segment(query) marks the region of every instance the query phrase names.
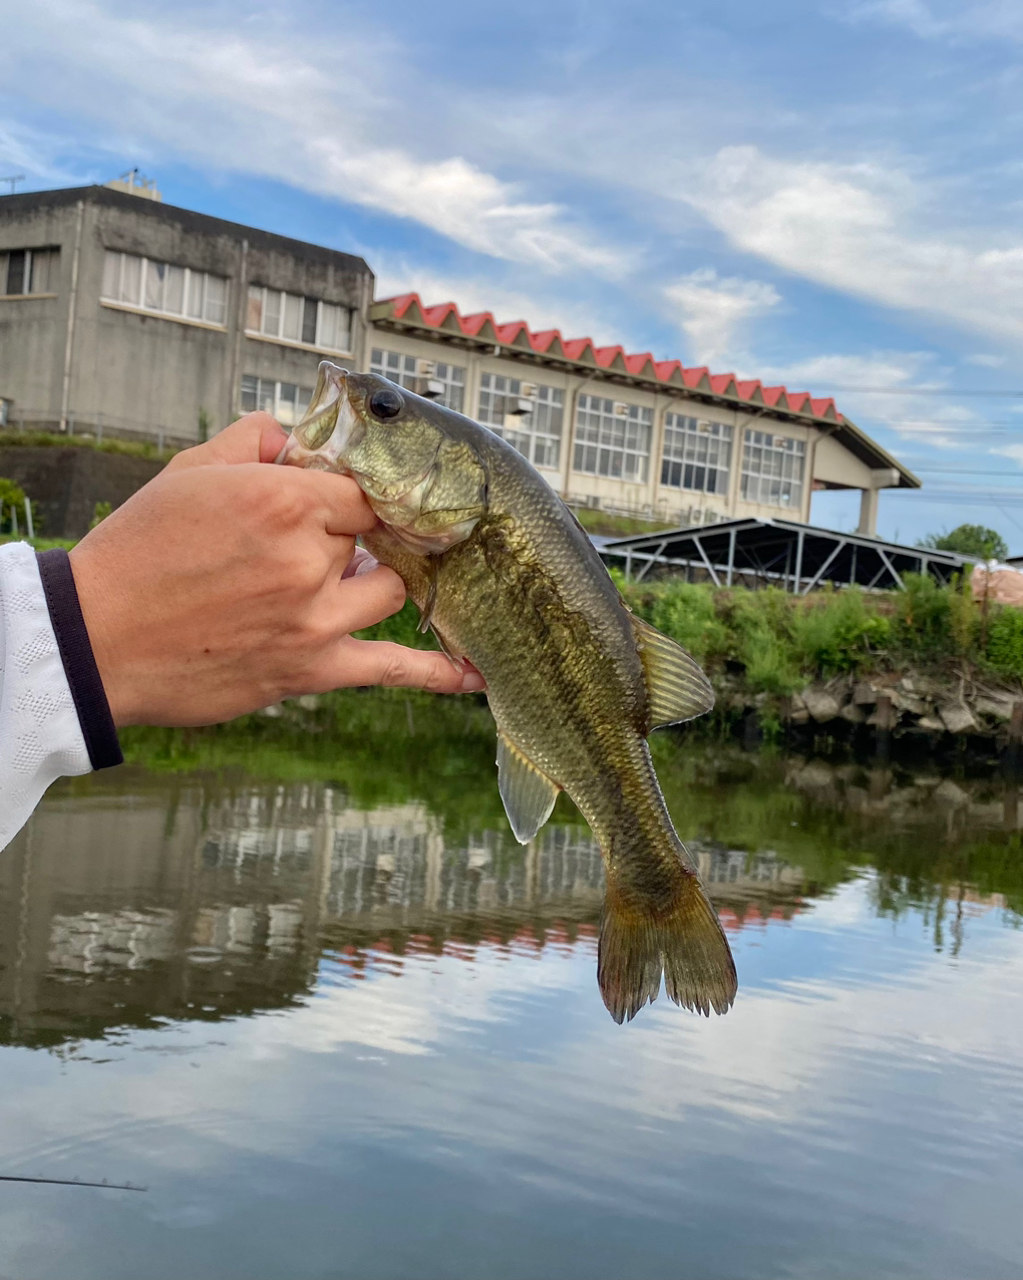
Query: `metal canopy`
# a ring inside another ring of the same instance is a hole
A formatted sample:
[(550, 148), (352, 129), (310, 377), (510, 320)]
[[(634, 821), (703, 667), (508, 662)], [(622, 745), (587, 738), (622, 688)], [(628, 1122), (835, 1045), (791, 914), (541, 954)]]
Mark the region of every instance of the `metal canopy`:
[(772, 584), (803, 595), (825, 582), (875, 589), (901, 588), (905, 572), (926, 573), (944, 584), (965, 565), (980, 563), (979, 559), (955, 553), (888, 543), (861, 534), (843, 533), (784, 520), (747, 518), (613, 539), (602, 539), (599, 549), (604, 561), (624, 567), (627, 580), (640, 581), (654, 566), (681, 569), (690, 580), (694, 570), (718, 587), (740, 582), (751, 586)]

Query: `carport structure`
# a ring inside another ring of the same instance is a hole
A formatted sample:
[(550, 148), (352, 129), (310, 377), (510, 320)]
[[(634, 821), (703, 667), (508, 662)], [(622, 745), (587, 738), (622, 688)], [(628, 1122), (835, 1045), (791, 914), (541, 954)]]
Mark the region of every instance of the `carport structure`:
[(905, 572), (926, 573), (943, 585), (965, 566), (979, 563), (978, 559), (955, 553), (889, 543), (863, 534), (844, 533), (780, 519), (744, 518), (706, 526), (696, 526), (600, 541), (599, 551), (606, 562), (623, 567), (627, 580), (641, 581), (653, 570), (681, 570), (687, 579), (705, 578), (718, 587), (742, 584), (752, 587), (774, 585), (796, 594), (806, 594), (826, 582), (839, 586), (855, 585), (878, 590), (901, 588)]

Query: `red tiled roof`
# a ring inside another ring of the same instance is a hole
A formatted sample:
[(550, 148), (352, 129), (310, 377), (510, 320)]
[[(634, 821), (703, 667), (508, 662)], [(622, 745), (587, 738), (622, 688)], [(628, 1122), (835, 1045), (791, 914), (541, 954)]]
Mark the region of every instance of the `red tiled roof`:
[(814, 398), (807, 392), (790, 392), (783, 386), (766, 387), (757, 379), (737, 381), (734, 374), (710, 374), (706, 367), (685, 367), (677, 360), (656, 361), (650, 353), (628, 354), (619, 346), (596, 347), (590, 337), (567, 339), (556, 329), (533, 332), (523, 320), (500, 324), (489, 311), (463, 316), (453, 301), (426, 307), (416, 292), (378, 301), (377, 305), (388, 305), (393, 319), (493, 342), (498, 345), (554, 356), (600, 368), (723, 396), (750, 404), (844, 422), (831, 398)]

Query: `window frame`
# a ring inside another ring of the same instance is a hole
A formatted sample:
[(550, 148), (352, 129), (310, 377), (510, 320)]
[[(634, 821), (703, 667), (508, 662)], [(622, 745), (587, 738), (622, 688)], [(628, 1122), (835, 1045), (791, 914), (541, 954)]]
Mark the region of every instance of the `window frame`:
[[(481, 373), (477, 404), (477, 420), (507, 442), (536, 467), (560, 472), (562, 443), (564, 436), (565, 391), (549, 384), (532, 383), (527, 379), (514, 378), (507, 374), (485, 371)], [(520, 400), (522, 385), (536, 386), (535, 409), (525, 414), (508, 414), (507, 402)], [(504, 388), (487, 385), (487, 380), (503, 382)], [(509, 424), (507, 418), (516, 417), (516, 425)], [(555, 430), (552, 424), (556, 415), (558, 422)], [(504, 411), (497, 411), (499, 403)]]
[[(674, 411), (667, 411), (664, 416), (664, 428), (662, 440), (660, 486), (683, 492), (693, 492), (727, 499), (730, 489), (734, 430), (731, 424), (712, 419), (700, 418)], [(678, 476), (677, 481), (669, 477), (674, 473)]]
[[(310, 350), (350, 356), (353, 351), (355, 310), (343, 304), (329, 302), (250, 282), (247, 289), (244, 331), (246, 336)], [(347, 323), (343, 325), (347, 346), (335, 346), (324, 341), (327, 307), (338, 314), (339, 319), (346, 319)], [(298, 312), (297, 337), (285, 336), (285, 325), (288, 319), (289, 303), (299, 303)], [(254, 302), (259, 307), (259, 326), (254, 328), (250, 323)], [(268, 327), (266, 321), (271, 313), (276, 315), (276, 327)], [(307, 340), (310, 329), (310, 309), (313, 314), (312, 327), (313, 341)], [(268, 301), (272, 297), (276, 308), (271, 312)]]
[[(372, 347), (370, 351), (369, 372), (393, 382), (397, 385), (416, 394), (422, 394), (419, 389), (424, 380), (441, 382), (446, 389), (439, 396), (431, 397), (438, 403), (460, 413), (464, 412), (465, 397), (469, 368), (444, 361), (437, 361), (427, 357), (420, 357), (391, 349)], [(435, 372), (427, 378), (419, 373), (419, 360), (427, 360), (435, 366)]]
[[(3, 280), (3, 291), (0, 296), (6, 299), (25, 299), (35, 297), (56, 297), (58, 292), (54, 286), (57, 282), (51, 278), (55, 263), (59, 263), (60, 245), (44, 245), (22, 249), (7, 249), (0, 251), (0, 276)], [(22, 289), (13, 293), (9, 287), (10, 258), (15, 255), (22, 255)], [(44, 290), (36, 287), (37, 260), (44, 259), (46, 263), (47, 286)]]
[[(295, 426), (300, 422), (311, 402), (316, 388), (280, 379), (266, 378), (256, 374), (242, 374), (239, 383), (239, 406), (243, 413), (258, 411), (268, 412), (285, 426)], [(294, 396), (286, 398), (282, 393), (284, 388), (294, 389)], [(284, 406), (291, 404), (295, 408), (284, 413)], [(251, 396), (252, 408), (245, 402)]]
[[(628, 402), (618, 402), (605, 396), (579, 392), (576, 399), (572, 471), (578, 474), (595, 476), (633, 484), (647, 484), (653, 439), (654, 410), (650, 407)], [(628, 411), (624, 414), (615, 413), (617, 403), (624, 403)], [(620, 470), (614, 470), (614, 458), (621, 458)], [(645, 432), (645, 449), (640, 446)], [(634, 465), (630, 468), (626, 465), (631, 459)]]
[[(190, 324), (197, 324), (223, 331), (227, 331), (230, 299), (230, 279), (215, 274), (119, 250), (105, 248), (100, 300), (103, 305)], [(174, 311), (166, 309), (167, 286), (171, 273), (182, 271), (182, 311)], [(222, 309), (222, 320), (210, 319), (207, 313), (210, 302), (210, 280), (223, 286)], [(124, 296), (126, 268), (128, 260), (138, 264), (138, 282), (135, 301)], [(160, 306), (149, 305), (147, 301), (150, 290), (150, 267), (154, 267), (159, 283)], [(117, 259), (115, 289), (116, 297), (107, 292), (110, 281), (109, 269), (113, 258)], [(199, 314), (195, 313), (193, 305), (197, 293), (199, 301)]]
[[(783, 510), (802, 512), (806, 478), (807, 442), (798, 438), (748, 428), (744, 433), (740, 480), (740, 497), (742, 501), (755, 505), (776, 507)], [(782, 491), (787, 488), (790, 495), (795, 494), (795, 499), (783, 500)], [(769, 462), (775, 469), (764, 471), (764, 462)], [(798, 462), (798, 475), (788, 474), (796, 470)], [(760, 469), (752, 469), (754, 460)]]

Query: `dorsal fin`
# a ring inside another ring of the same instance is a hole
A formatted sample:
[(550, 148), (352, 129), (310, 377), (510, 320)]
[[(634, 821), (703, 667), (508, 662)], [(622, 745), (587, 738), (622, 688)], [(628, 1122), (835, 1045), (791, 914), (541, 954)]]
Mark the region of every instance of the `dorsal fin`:
[(714, 705), (714, 693), (709, 681), (695, 659), (681, 646), (630, 612), (630, 619), (646, 677), (649, 699), (649, 720), (647, 732), (661, 726), (688, 720), (708, 712)]
[(550, 816), (560, 789), (508, 740), (504, 733), (499, 730), (497, 740), (497, 762), (499, 774), (499, 789), (513, 833), (520, 843), (525, 844), (532, 840)]

